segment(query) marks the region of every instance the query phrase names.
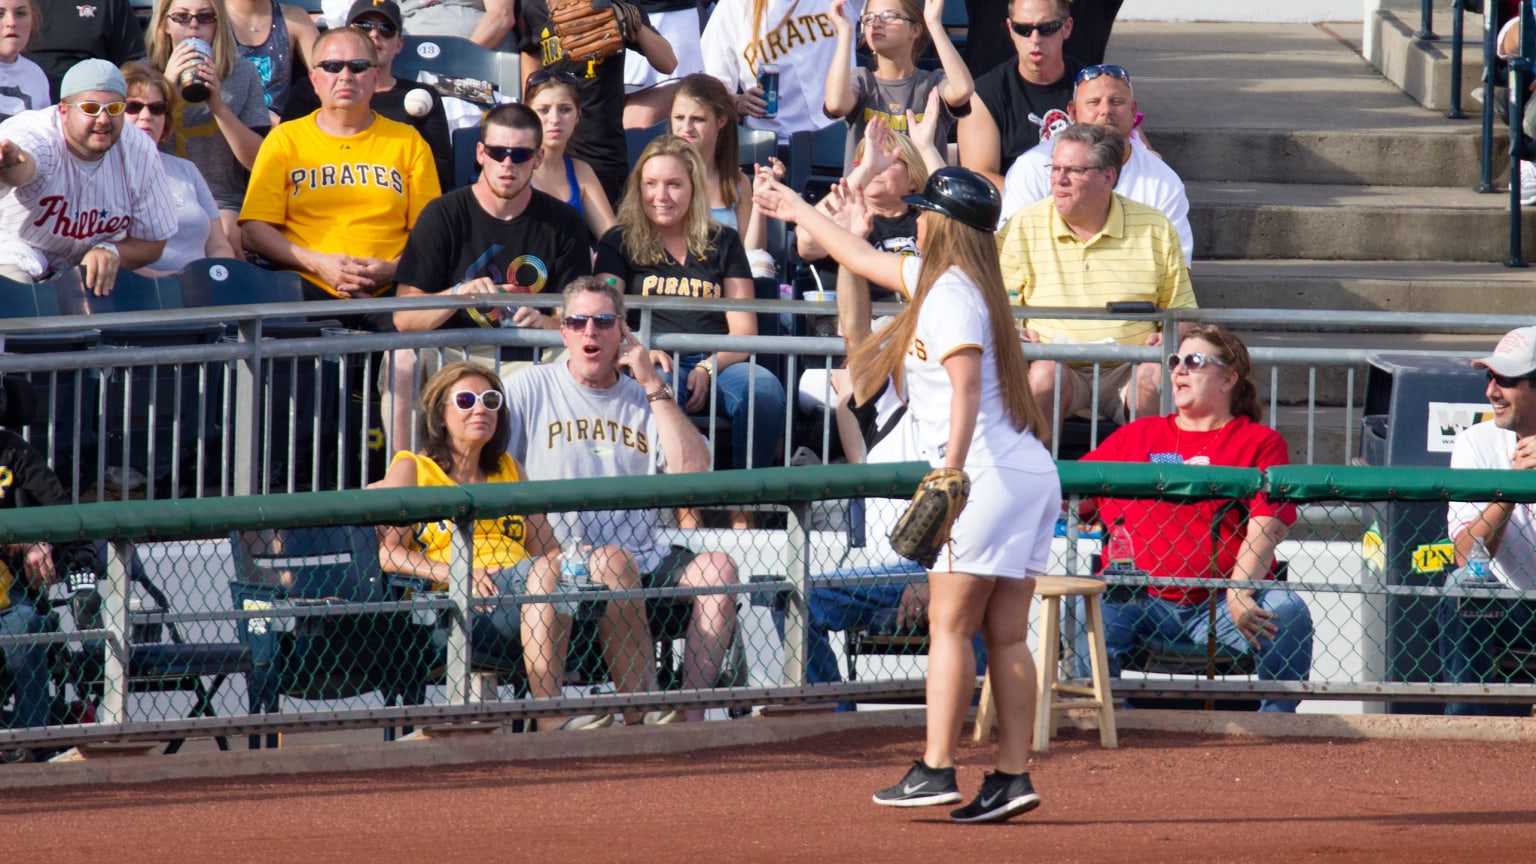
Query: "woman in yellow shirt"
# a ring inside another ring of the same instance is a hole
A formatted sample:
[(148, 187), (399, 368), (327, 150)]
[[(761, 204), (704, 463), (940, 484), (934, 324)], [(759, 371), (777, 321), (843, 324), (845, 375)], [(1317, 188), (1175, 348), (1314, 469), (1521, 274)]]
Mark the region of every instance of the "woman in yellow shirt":
[[(386, 476), (375, 488), (464, 485), (491, 482), (515, 482), (526, 479), (522, 468), (507, 452), (510, 419), (500, 381), (491, 370), (473, 362), (454, 362), (436, 373), (422, 390), (417, 436), (421, 451), (397, 453)], [(555, 592), (559, 569), (556, 541), (543, 514), (476, 519), (473, 532), (473, 592), (480, 596)], [(570, 616), (557, 613), (551, 602), (488, 608), (481, 614), (510, 638), (516, 620), (532, 697), (559, 698), (571, 626)], [(381, 529), (380, 558), (384, 570), (447, 584), (453, 524), (441, 521), (410, 527), (393, 526)], [(608, 654), (651, 657), (647, 635), (622, 625), (623, 603), (610, 602), (605, 620), (598, 625)], [(655, 667), (633, 681), (617, 681), (620, 690), (650, 689)], [(611, 714), (576, 718), (577, 729), (610, 725)], [(602, 576), (600, 549), (592, 557), (594, 578)]]

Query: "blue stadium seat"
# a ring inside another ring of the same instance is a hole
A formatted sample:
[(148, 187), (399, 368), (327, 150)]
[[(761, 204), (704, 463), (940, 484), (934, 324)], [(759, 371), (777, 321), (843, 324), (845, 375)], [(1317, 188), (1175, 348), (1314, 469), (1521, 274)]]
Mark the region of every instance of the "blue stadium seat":
[(493, 51), (463, 38), (450, 36), (418, 36), (406, 35), (401, 52), (394, 60), (392, 70), (395, 76), (407, 80), (417, 80), (421, 71), (458, 78), (467, 78), (489, 82), (502, 97), (518, 99), (521, 91), (520, 56), (514, 52)]

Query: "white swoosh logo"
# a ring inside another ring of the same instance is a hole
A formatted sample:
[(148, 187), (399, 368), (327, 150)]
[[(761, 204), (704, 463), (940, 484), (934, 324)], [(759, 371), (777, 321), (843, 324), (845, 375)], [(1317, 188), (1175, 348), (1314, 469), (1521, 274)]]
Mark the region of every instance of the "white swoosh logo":
[(903, 785), (903, 794), (907, 794), (909, 795), (923, 788), (927, 785), (928, 781), (925, 780), (917, 784), (907, 785)]
[(990, 807), (1002, 794), (1004, 790), (997, 790), (989, 797), (982, 799), (981, 803), (983, 807)]

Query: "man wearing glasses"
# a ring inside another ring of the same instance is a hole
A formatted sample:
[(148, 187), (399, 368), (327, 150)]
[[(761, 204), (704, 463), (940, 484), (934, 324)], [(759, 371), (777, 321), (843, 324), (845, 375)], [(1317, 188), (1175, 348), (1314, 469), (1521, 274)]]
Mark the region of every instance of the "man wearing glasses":
[[(558, 318), (514, 301), (517, 294), (561, 290), (571, 279), (592, 273), (585, 223), (575, 208), (532, 187), (531, 178), (541, 161), (542, 125), (539, 117), (524, 104), (506, 104), (493, 109), (485, 119), (476, 158), (482, 172), (474, 185), (449, 192), (428, 205), (408, 238), (397, 275), (399, 297), (508, 295), (505, 303), (489, 309), (416, 308), (394, 312), (393, 323), (400, 332), (420, 332), (448, 328), (472, 332), (501, 327), (559, 328)], [(438, 366), (439, 352), (427, 349), (419, 360), (414, 351), (393, 351), (394, 381), (390, 394), (398, 407), (397, 434), (409, 436), (415, 381), (428, 377)], [(536, 348), (481, 344), (467, 348), (468, 356), (504, 374), (535, 359)], [(397, 449), (409, 447), (408, 437), (399, 437)]]
[(970, 113), (958, 121), (958, 140), (961, 165), (983, 174), (1001, 190), (1004, 185), (1004, 172), (1022, 153), (1039, 143), (1053, 111), (1062, 118), (1071, 98), (1074, 79), (1082, 65), (1064, 54), (1063, 43), (1071, 35), (1073, 24), (1068, 0), (1014, 0), (1009, 18), (1002, 22), (1010, 31), (1017, 56), (977, 78)]
[[(561, 333), (568, 360), (528, 367), (504, 379), (512, 421), (508, 451), (526, 467), (530, 480), (549, 480), (698, 472), (710, 469), (708, 443), (695, 428), (650, 359), (649, 353), (627, 328), (621, 287), (614, 281), (585, 276), (565, 287)], [(565, 518), (580, 518), (584, 536), (594, 547), (612, 545), (626, 550), (626, 572), (602, 580), (611, 584), (640, 584), (645, 588), (718, 586), (738, 583), (736, 564), (723, 552), (698, 553), (658, 541), (659, 520), (657, 510), (585, 511)], [(736, 612), (733, 597), (727, 594), (693, 595), (684, 656), (683, 688), (698, 689), (715, 687), (735, 630)], [(703, 720), (702, 709), (689, 709), (687, 720)]]
[[(1125, 136), (1129, 144), (1127, 160), (1121, 167), (1115, 191), (1127, 199), (1156, 208), (1168, 218), (1178, 232), (1186, 264), (1192, 260), (1193, 242), (1188, 218), (1189, 206), (1184, 185), (1178, 175), (1134, 133), (1138, 108), (1133, 91), (1130, 73), (1120, 65), (1088, 66), (1078, 73), (1072, 101), (1066, 109), (1074, 123), (1095, 125), (1113, 129)], [(1052, 143), (1047, 140), (1026, 151), (1008, 169), (1003, 195), (1000, 227), (1016, 211), (1027, 205), (1051, 196), (1051, 173)]]
[(155, 143), (131, 123), (125, 131), (126, 83), (118, 68), (105, 60), (85, 60), (72, 67), (61, 82), (62, 101), (56, 106), (24, 112), (0, 124), (0, 276), (28, 283), (50, 277), (70, 267), (81, 266), (84, 285), (99, 296), (111, 292), (119, 268), (137, 269), (159, 259), (167, 240), (177, 232), (176, 209)]
[[(1109, 303), (1145, 303), (1148, 310), (1197, 307), (1178, 234), (1166, 216), (1153, 208), (1130, 200), (1114, 192), (1128, 143), (1117, 130), (1104, 126), (1071, 125), (1052, 136), (1051, 196), (1017, 211), (999, 231), (1000, 262), (1005, 286), (1018, 304), (1041, 307), (1075, 307), (1103, 311)], [(1045, 416), (1067, 417), (1091, 411), (1116, 422), (1158, 412), (1163, 370), (1156, 364), (1107, 364), (1098, 369), (1098, 402), (1092, 405), (1095, 369), (1091, 363), (1061, 366), (1060, 413), (1056, 415), (1057, 363), (1036, 358), (1030, 368), (1031, 389)], [(1162, 344), (1162, 335), (1153, 321), (1030, 318), (1025, 325), (1024, 340), (1048, 343), (1116, 343), (1129, 346)]]
[[(247, 195), (240, 216), (246, 248), (304, 277), (311, 299), (344, 299), (386, 295), (392, 289), (399, 257), (423, 207), (440, 193), (432, 153), (415, 129), (377, 115), (369, 106), (377, 84), (377, 56), (371, 40), (358, 29), (341, 28), (325, 32), (316, 40), (310, 77), (322, 107), (307, 117), (279, 124), (264, 140), (253, 167)], [(391, 330), (387, 316), (343, 316), (347, 326), (371, 330)]]
[[(1452, 469), (1525, 470), (1536, 468), (1536, 325), (1511, 330), (1499, 341), (1492, 354), (1471, 363), (1487, 373), (1486, 393), (1494, 417), (1457, 433), (1449, 460)], [(1455, 545), (1456, 567), (1464, 567), (1478, 540), (1491, 558), (1489, 588), (1536, 589), (1536, 519), (1532, 505), (1507, 501), (1489, 502), (1450, 502), (1447, 517), (1448, 535)], [(1510, 645), (1532, 650), (1533, 607), (1523, 602), (1494, 601), (1481, 603), (1446, 602), (1440, 610), (1443, 681), (1464, 683), (1500, 680), (1493, 668), (1494, 656)], [(1448, 703), (1446, 714), (1490, 714), (1487, 703)], [(1522, 715), (1530, 714), (1530, 706), (1502, 706)]]

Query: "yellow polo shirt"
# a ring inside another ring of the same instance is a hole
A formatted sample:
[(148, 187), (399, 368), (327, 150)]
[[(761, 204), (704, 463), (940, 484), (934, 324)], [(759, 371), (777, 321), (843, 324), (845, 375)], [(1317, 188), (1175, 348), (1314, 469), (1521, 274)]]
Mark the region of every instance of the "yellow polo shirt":
[[(1034, 307), (1078, 307), (1102, 310), (1109, 301), (1150, 301), (1159, 309), (1197, 307), (1179, 237), (1171, 223), (1160, 211), (1115, 194), (1102, 232), (1085, 241), (1077, 236), (1059, 215), (1050, 197), (1018, 210), (997, 234), (1003, 280), (1013, 302)], [(1070, 341), (1096, 342), (1109, 338), (1124, 345), (1141, 345), (1156, 328), (1152, 322), (1097, 320), (1031, 319), (1025, 325), (1038, 333), (1042, 342)]]

